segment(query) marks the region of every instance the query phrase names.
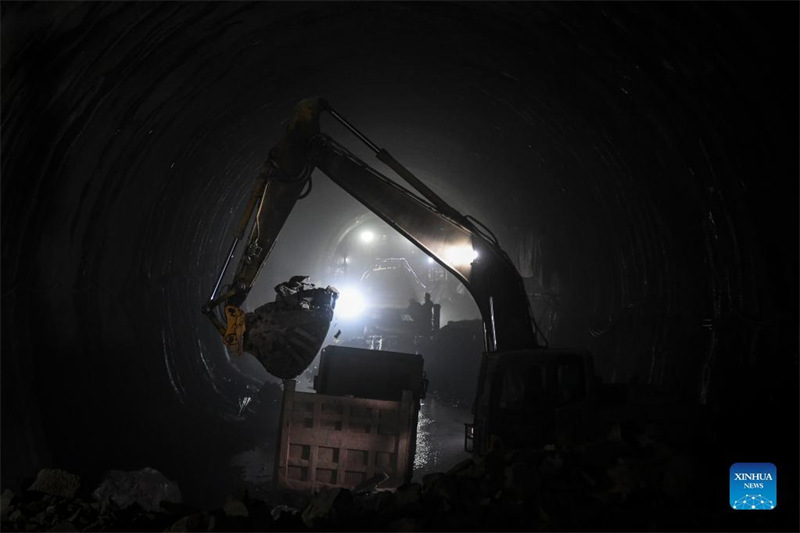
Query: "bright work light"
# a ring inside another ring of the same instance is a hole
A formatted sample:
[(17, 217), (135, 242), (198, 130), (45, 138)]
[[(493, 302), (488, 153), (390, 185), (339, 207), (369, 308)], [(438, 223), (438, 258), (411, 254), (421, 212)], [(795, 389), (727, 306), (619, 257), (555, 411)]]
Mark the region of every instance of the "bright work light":
[(465, 265), (469, 265), (478, 257), (478, 253), (469, 246), (455, 246), (448, 248), (445, 252), (445, 260), (449, 263), (456, 266)]
[(357, 317), (362, 314), (366, 307), (364, 299), (362, 295), (358, 290), (351, 288), (345, 288), (339, 291), (339, 296), (336, 302), (334, 313), (337, 318), (342, 319), (349, 319)]
[(360, 240), (365, 243), (369, 243), (373, 241), (375, 239), (375, 235), (372, 231), (368, 230), (365, 230), (361, 232), (360, 236)]

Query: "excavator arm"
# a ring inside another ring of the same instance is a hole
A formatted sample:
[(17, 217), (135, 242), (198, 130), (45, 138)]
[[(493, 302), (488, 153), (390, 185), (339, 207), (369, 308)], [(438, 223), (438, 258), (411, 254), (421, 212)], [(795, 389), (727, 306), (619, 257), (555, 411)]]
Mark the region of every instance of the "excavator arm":
[[(475, 299), (483, 320), (487, 352), (535, 348), (537, 344), (526, 293), (518, 271), (494, 238), (471, 218), (460, 214), (385, 151), (377, 146), (320, 98), (309, 98), (297, 104), (284, 137), (272, 150), (253, 191), (235, 239), (211, 297), (203, 308), (230, 347), (241, 346), (242, 305), (297, 200), (302, 197), (312, 171), (317, 168), (338, 185), (459, 279)], [(368, 165), (330, 137), (320, 132), (320, 114), (326, 110), (376, 153), (377, 157), (413, 187), (417, 194), (395, 182)], [(255, 212), (249, 238), (230, 287), (220, 295), (219, 288), (237, 245)], [(222, 303), (226, 308), (222, 319), (213, 313)]]
[(529, 305), (521, 277), (513, 264), (497, 243), (478, 229), (475, 224), (449, 206), (445, 209), (412, 193), (369, 166), (328, 136), (321, 134), (313, 139), (316, 166), (333, 181), (445, 268), (464, 284), (477, 303), (483, 320), (487, 352), (537, 347), (530, 316)]
[[(203, 312), (213, 319), (218, 330), (226, 328), (212, 312), (221, 304), (238, 307), (242, 305), (274, 245), (276, 239), (308, 181), (313, 167), (308, 140), (319, 134), (319, 121), (321, 101), (317, 99), (307, 99), (299, 103), (282, 139), (270, 152), (269, 157), (262, 169), (242, 217), (238, 230), (208, 302), (203, 306)], [(221, 284), (237, 248), (256, 211), (245, 251), (240, 260), (232, 283), (226, 292), (219, 294)]]

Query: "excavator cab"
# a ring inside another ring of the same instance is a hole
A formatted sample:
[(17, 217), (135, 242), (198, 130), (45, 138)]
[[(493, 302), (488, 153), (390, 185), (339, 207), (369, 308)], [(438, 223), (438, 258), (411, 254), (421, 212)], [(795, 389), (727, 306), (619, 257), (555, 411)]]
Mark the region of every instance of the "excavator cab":
[(464, 447), (466, 451), (483, 455), (501, 438), (502, 446), (511, 448), (540, 447), (565, 441), (572, 442), (583, 439), (591, 424), (590, 416), (595, 391), (594, 370), (591, 355), (562, 350), (540, 349), (490, 354), (484, 354), (479, 383), (479, 390), (474, 407), (474, 423), (465, 424)]

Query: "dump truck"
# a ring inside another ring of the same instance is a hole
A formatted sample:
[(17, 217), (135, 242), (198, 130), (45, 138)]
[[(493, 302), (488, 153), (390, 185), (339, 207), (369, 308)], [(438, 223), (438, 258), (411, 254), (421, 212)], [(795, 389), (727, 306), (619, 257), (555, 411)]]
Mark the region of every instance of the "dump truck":
[(294, 379), (285, 381), (274, 476), (279, 487), (302, 491), (341, 487), (353, 489), (380, 484), (382, 488), (395, 488), (412, 481), (420, 401), (425, 397), (427, 382), (424, 376), (422, 355), (330, 345), (323, 349), (320, 355), (319, 372), (314, 381), (314, 393), (296, 391)]

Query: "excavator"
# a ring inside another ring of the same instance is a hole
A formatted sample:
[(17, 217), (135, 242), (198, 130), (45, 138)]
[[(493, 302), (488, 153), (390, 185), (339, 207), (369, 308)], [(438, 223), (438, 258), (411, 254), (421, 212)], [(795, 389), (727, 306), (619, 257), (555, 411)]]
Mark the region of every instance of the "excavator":
[[(492, 232), (475, 218), (458, 212), (384, 149), (379, 147), (335, 110), (325, 99), (316, 97), (298, 102), (283, 138), (272, 148), (259, 176), (210, 297), (203, 308), (231, 351), (252, 353), (271, 374), (291, 380), (311, 364), (327, 334), (339, 293), (333, 287), (315, 287), (299, 275), (276, 287), (276, 299), (247, 314), (241, 308), (293, 207), (310, 192), (312, 173), (316, 168), (458, 279), (477, 302), (483, 325), (484, 345), (473, 409), (474, 422), (465, 424), (464, 446), (467, 451), (482, 455), (499, 442), (508, 447), (543, 445), (554, 438), (560, 416), (574, 418), (591, 394), (594, 373), (589, 355), (585, 353), (550, 348), (539, 342), (540, 333), (534, 321), (522, 278)], [(322, 113), (330, 115), (370, 149), (377, 158), (411, 187), (405, 187), (373, 168), (319, 128)], [(222, 282), (248, 227), (249, 237), (232, 282), (223, 288)]]

